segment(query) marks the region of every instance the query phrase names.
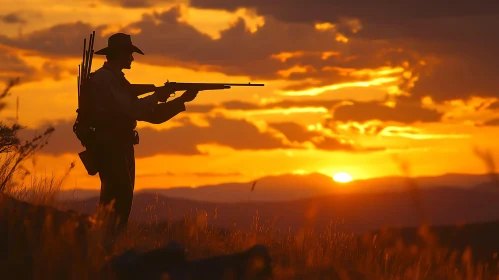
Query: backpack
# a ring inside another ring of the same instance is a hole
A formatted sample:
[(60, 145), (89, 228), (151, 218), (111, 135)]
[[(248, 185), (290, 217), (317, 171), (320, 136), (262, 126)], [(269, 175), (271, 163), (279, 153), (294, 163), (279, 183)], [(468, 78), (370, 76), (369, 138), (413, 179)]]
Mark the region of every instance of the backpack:
[(80, 94), (78, 100), (78, 107), (76, 111), (77, 114), (76, 119), (73, 125), (73, 131), (80, 142), (82, 146), (87, 148), (91, 145), (95, 135), (95, 129), (92, 125), (90, 115), (90, 95), (89, 84), (92, 77), (94, 73), (91, 73), (88, 78), (85, 82), (80, 88)]
[(95, 149), (92, 147), (95, 139), (95, 129), (92, 124), (90, 116), (91, 94), (90, 84), (94, 73), (91, 72), (92, 60), (94, 52), (93, 47), (95, 35), (95, 31), (90, 36), (90, 38), (87, 50), (86, 39), (84, 39), (83, 58), (81, 65), (79, 65), (78, 80), (78, 107), (76, 111), (77, 115), (76, 119), (73, 125), (73, 131), (80, 142), (86, 149), (78, 154), (89, 175), (95, 175), (98, 171), (98, 163), (95, 158)]

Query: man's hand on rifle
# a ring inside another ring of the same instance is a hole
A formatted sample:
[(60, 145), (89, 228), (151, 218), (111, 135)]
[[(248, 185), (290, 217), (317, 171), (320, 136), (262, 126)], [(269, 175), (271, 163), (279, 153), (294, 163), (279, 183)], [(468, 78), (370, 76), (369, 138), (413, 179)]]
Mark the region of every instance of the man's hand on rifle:
[(154, 92), (154, 94), (158, 97), (158, 101), (161, 102), (166, 102), (169, 97), (172, 97), (170, 96), (176, 92), (168, 89), (169, 88), (163, 87), (156, 87), (156, 89)]
[[(174, 90), (171, 90), (166, 87), (157, 87), (154, 93), (158, 98), (159, 103), (160, 102), (166, 102), (168, 98), (172, 96), (175, 92)], [(199, 90), (187, 90), (178, 98), (183, 102), (189, 102), (195, 99), (197, 95), (198, 91)]]
[(198, 91), (199, 90), (188, 90), (184, 92), (179, 98), (180, 99), (184, 102), (189, 102), (193, 100), (197, 97)]

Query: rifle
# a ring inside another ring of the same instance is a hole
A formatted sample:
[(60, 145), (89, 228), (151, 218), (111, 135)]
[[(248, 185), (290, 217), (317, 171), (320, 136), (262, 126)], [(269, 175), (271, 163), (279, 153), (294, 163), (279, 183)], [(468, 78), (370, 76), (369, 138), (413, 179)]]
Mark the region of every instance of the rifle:
[(88, 82), (91, 75), (91, 69), (94, 50), (93, 50), (95, 35), (95, 31), (90, 35), (90, 39), (88, 43), (88, 50), (87, 45), (86, 38), (84, 38), (83, 47), (82, 63), (78, 67), (77, 85), (78, 87), (78, 107), (76, 111), (77, 117), (73, 126), (73, 131), (82, 144), (86, 149), (78, 154), (89, 175), (94, 175), (98, 172), (94, 161), (88, 147), (92, 138), (93, 129), (90, 125), (88, 119)]
[(80, 106), (84, 103), (83, 99), (86, 97), (84, 93), (87, 85), (88, 80), (90, 76), (93, 56), (94, 52), (93, 48), (95, 35), (95, 31), (90, 35), (90, 39), (88, 45), (88, 50), (86, 44), (86, 38), (84, 38), (83, 49), (82, 63), (78, 67), (77, 86), (78, 84), (78, 106), (77, 113), (79, 112)]
[(155, 85), (151, 84), (134, 84), (130, 85), (132, 91), (134, 95), (139, 96), (149, 92), (156, 91), (163, 91), (171, 92), (170, 97), (175, 96), (175, 92), (178, 91), (196, 90), (197, 91), (214, 90), (218, 90), (229, 89), (234, 86), (264, 86), (264, 84), (240, 83), (191, 83), (175, 82), (171, 82), (167, 81), (163, 86), (156, 87)]

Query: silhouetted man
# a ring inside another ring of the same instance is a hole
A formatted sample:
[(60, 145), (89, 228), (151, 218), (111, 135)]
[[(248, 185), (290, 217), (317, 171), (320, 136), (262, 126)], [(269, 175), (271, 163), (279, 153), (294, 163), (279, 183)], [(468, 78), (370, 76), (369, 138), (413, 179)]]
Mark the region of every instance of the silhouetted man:
[[(121, 69), (130, 69), (134, 52), (144, 55), (142, 51), (132, 44), (130, 36), (121, 32), (108, 37), (108, 46), (94, 53), (100, 55), (105, 55), (107, 59), (103, 66), (91, 74), (89, 86), (90, 122), (95, 129), (95, 136), (93, 149), (101, 182), (100, 206), (108, 205), (114, 200), (114, 215), (112, 219), (116, 228), (112, 226), (111, 233), (115, 234), (120, 232), (126, 228), (132, 204), (135, 181), (135, 168), (134, 145), (138, 143), (138, 134), (135, 129), (138, 121), (144, 121), (157, 124), (167, 121), (179, 113), (186, 110), (184, 103), (192, 101), (197, 96), (197, 91), (186, 91), (180, 97), (165, 103), (158, 103), (166, 101), (172, 92), (167, 92), (161, 88), (157, 88), (153, 85), (144, 85), (130, 84)], [(155, 92), (147, 97), (137, 98), (140, 94)]]

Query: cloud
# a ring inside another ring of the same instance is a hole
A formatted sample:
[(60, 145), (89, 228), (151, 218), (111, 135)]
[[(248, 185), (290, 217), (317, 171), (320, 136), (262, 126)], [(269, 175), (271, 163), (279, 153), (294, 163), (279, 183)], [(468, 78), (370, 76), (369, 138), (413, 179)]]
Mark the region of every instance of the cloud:
[(21, 17), (18, 13), (7, 13), (9, 14), (1, 15), (0, 16), (0, 21), (1, 21), (8, 24), (16, 24), (20, 23), (23, 24), (27, 22), (26, 20)]
[(270, 102), (262, 104), (255, 103), (237, 100), (232, 100), (223, 102), (219, 104), (193, 104), (189, 105), (189, 112), (196, 113), (205, 113), (210, 112), (216, 110), (242, 110), (246, 111), (259, 110), (282, 109), (299, 108), (310, 107), (319, 108), (323, 108), (327, 110), (331, 109), (342, 102), (339, 100), (323, 100), (311, 99), (289, 100), (285, 99), (280, 101)]
[(446, 17), (455, 17), (469, 15), (477, 15), (490, 14), (499, 11), (499, 2), (492, 0), (485, 0), (478, 3), (461, 1), (449, 6), (447, 1), (439, 0), (430, 2), (413, 0), (401, 2), (399, 1), (393, 1), (373, 2), (369, 0), (337, 1), (311, 0), (305, 2), (298, 0), (277, 0), (272, 2), (264, 0), (241, 1), (225, 0), (192, 0), (189, 2), (192, 7), (211, 9), (220, 9), (232, 11), (242, 7), (255, 8), (258, 14), (267, 16), (268, 15), (273, 16), (283, 21), (298, 22), (331, 21), (337, 21), (342, 19), (342, 17), (356, 17), (369, 22), (395, 24), (407, 21), (408, 18), (415, 19), (428, 19)]
[[(457, 2), (450, 5), (443, 0), (428, 2), (411, 0), (403, 2), (392, 1), (374, 2), (367, 0), (339, 1), (309, 0), (305, 2), (298, 0), (277, 0), (273, 1), (259, 0), (190, 0), (188, 5), (198, 8), (234, 11), (240, 8), (255, 8), (257, 13), (266, 16), (273, 16), (283, 21), (298, 22), (325, 21), (340, 20), (344, 17), (357, 17), (374, 22), (387, 22), (392, 24), (402, 22), (409, 18), (427, 19), (428, 18), (451, 17), (467, 15), (474, 15), (489, 14), (499, 9), (499, 4), (493, 0), (480, 1), (480, 5), (469, 2)], [(149, 7), (153, 4), (152, 0), (101, 0), (101, 2), (132, 8), (139, 7)], [(154, 3), (161, 3), (186, 2), (188, 1), (162, 0)]]
[[(468, 98), (472, 96), (499, 96), (499, 84), (494, 80), (499, 74), (499, 4), (495, 1), (484, 1), (479, 4), (467, 3), (458, 3), (450, 7), (442, 1), (427, 3), (412, 1), (402, 4), (393, 1), (378, 3), (363, 1), (344, 2), (315, 0), (304, 2), (262, 1), (195, 0), (190, 3), (191, 7), (233, 10), (240, 7), (253, 7), (259, 15), (265, 15), (265, 24), (252, 33), (241, 19), (222, 32), (220, 38), (215, 40), (183, 21), (178, 20), (181, 15), (181, 8), (175, 7), (163, 12), (144, 14), (141, 20), (130, 24), (119, 31), (133, 34), (132, 39), (147, 55), (136, 58), (141, 62), (157, 65), (173, 65), (199, 70), (218, 71), (230, 75), (245, 75), (254, 80), (263, 79), (286, 79), (298, 83), (285, 87), (283, 91), (303, 91), (319, 88), (318, 94), (341, 85), (352, 86), (359, 82), (368, 85), (375, 81), (386, 83), (386, 94), (402, 95), (408, 91), (415, 102), (426, 96), (431, 96), (435, 102)], [(81, 41), (95, 29), (99, 35), (107, 26), (94, 26), (81, 22), (58, 25), (48, 29), (32, 32), (20, 40), (0, 36), (0, 43), (13, 47), (38, 51), (49, 56), (81, 57)], [(96, 36), (95, 49), (107, 45), (107, 37)], [(134, 1), (120, 4), (135, 6), (148, 5), (148, 1)]]
[(494, 110), (499, 109), (499, 101), (496, 101), (494, 102), (485, 108), (487, 109)]
[(22, 82), (33, 80), (33, 76), (37, 73), (37, 69), (28, 65), (24, 60), (14, 53), (4, 49), (0, 48), (0, 82), (4, 83), (8, 82), (8, 80), (19, 77), (22, 79)]
[(395, 137), (401, 137), (420, 140), (429, 139), (453, 139), (470, 138), (472, 135), (464, 134), (444, 134), (428, 133), (423, 131), (423, 130), (412, 127), (407, 127), (387, 126), (378, 134), (382, 136)]
[(179, 0), (100, 0), (100, 2), (110, 5), (133, 9), (134, 8), (150, 8), (155, 6), (159, 4), (170, 3), (180, 3), (185, 2), (187, 1)]
[[(371, 1), (367, 0), (345, 1), (333, 1), (313, 0), (307, 1), (285, 0), (267, 1), (263, 0), (249, 1), (214, 0), (191, 0), (190, 5), (197, 8), (218, 9), (231, 11), (241, 7), (254, 8), (259, 15), (271, 17), (284, 22), (315, 24), (321, 22), (328, 22), (334, 25), (342, 22), (351, 23), (337, 26), (348, 37), (372, 42), (365, 47), (370, 47), (375, 42), (385, 42), (393, 49), (399, 50), (408, 57), (411, 52), (416, 61), (408, 61), (414, 73), (419, 78), (410, 91), (414, 99), (419, 99), (425, 96), (431, 96), (436, 101), (459, 99), (466, 99), (472, 96), (499, 96), (499, 84), (494, 81), (499, 74), (499, 1), (487, 0), (478, 2), (468, 1), (461, 1), (448, 5), (448, 1)], [(417, 64), (424, 60), (424, 68)]]
[(332, 121), (330, 119), (326, 121), (326, 126), (334, 132), (334, 133), (341, 134), (345, 133), (357, 135), (361, 134), (364, 135), (378, 135), (384, 130), (386, 126), (383, 122), (379, 121), (367, 121), (362, 123), (356, 122), (346, 122)]
[(420, 140), (421, 139), (467, 138), (470, 135), (458, 134), (447, 134), (429, 133), (415, 127), (417, 125), (421, 123), (436, 123), (442, 121), (445, 113), (435, 109), (422, 107), (420, 103), (412, 101), (406, 98), (395, 103), (374, 101), (364, 102), (357, 102), (347, 101), (343, 102), (331, 110), (331, 116), (324, 119), (324, 126), (337, 134), (395, 137), (400, 137)]
[[(313, 143), (316, 148), (324, 150), (333, 150), (354, 151), (366, 150), (357, 146), (350, 140), (336, 135), (320, 126), (309, 129), (294, 122), (277, 122), (275, 123), (269, 123), (269, 126), (281, 132), (291, 141), (300, 143), (309, 141)], [(377, 148), (374, 150), (382, 150), (382, 148)]]
[(308, 129), (305, 127), (293, 122), (281, 122), (279, 123), (269, 123), (269, 126), (283, 133), (289, 141), (304, 142), (311, 141), (317, 149), (326, 150), (336, 150), (354, 152), (358, 152), (379, 151), (387, 149), (383, 147), (360, 147), (351, 140), (340, 136), (326, 129), (321, 126)]
[[(143, 50), (146, 55), (138, 57), (138, 61), (155, 65), (185, 67), (197, 70), (216, 71), (231, 75), (240, 75), (247, 76), (254, 80), (263, 79), (283, 79), (299, 81), (306, 85), (307, 80), (313, 80), (312, 86), (323, 86), (332, 84), (371, 80), (378, 75), (375, 71), (360, 73), (356, 69), (380, 69), (384, 67), (399, 67), (406, 54), (384, 50), (390, 46), (386, 42), (365, 40), (352, 38), (347, 44), (337, 40), (338, 29), (319, 30), (311, 24), (281, 22), (271, 17), (265, 18), (265, 24), (253, 32), (247, 27), (244, 20), (240, 19), (221, 33), (221, 37), (215, 40), (183, 21), (178, 21), (181, 16), (180, 7), (176, 6), (164, 12), (154, 12), (150, 14), (144, 14), (141, 20), (130, 24), (118, 31), (133, 34), (132, 41)], [(81, 57), (83, 38), (87, 38), (94, 29), (97, 35), (95, 41), (94, 49), (99, 49), (107, 44), (107, 37), (100, 36), (107, 26), (94, 26), (81, 22), (56, 25), (48, 29), (32, 32), (20, 39), (0, 36), (0, 44), (27, 50), (31, 50), (52, 57)], [(388, 65), (386, 59), (389, 55), (399, 57), (397, 62)], [(395, 77), (400, 77), (402, 72), (390, 74)]]
[[(148, 127), (139, 129), (140, 143), (136, 148), (136, 156), (140, 158), (163, 154), (174, 155), (201, 155), (206, 154), (199, 149), (199, 145), (210, 144), (227, 147), (237, 150), (257, 150), (318, 148), (331, 151), (339, 150), (357, 152), (368, 151), (350, 141), (345, 141), (344, 139), (323, 133), (310, 133), (296, 125), (290, 124), (279, 124), (267, 125), (263, 123), (258, 124), (246, 119), (235, 119), (227, 118), (220, 114), (211, 114), (203, 119), (209, 125), (197, 125), (187, 116), (178, 117), (174, 120), (179, 122), (182, 126), (175, 126), (168, 129), (158, 130)], [(73, 121), (60, 120), (50, 124), (56, 129), (42, 153), (57, 155), (65, 153), (78, 153), (84, 149), (72, 131)], [(42, 128), (28, 128), (20, 132), (21, 138), (26, 139), (40, 132)]]
[(347, 122), (351, 121), (356, 122), (364, 122), (372, 120), (379, 120), (383, 122), (389, 121), (394, 122), (407, 123), (407, 124), (419, 122), (438, 122), (444, 114), (433, 109), (424, 108), (418, 103), (400, 102), (395, 105), (395, 107), (391, 107), (375, 101), (370, 102), (352, 102), (349, 104), (337, 107), (333, 112), (332, 120), (335, 121)]
[(435, 19), (429, 20), (409, 21), (403, 25), (392, 29), (388, 25), (373, 26), (371, 32), (365, 32), (365, 37), (390, 40), (394, 44), (409, 48), (424, 55), (425, 67), (420, 67), (418, 74), (419, 78), (411, 92), (412, 96), (418, 99), (425, 96), (430, 96), (436, 101), (460, 99), (467, 99), (473, 96), (479, 96), (486, 97), (499, 95), (499, 86), (493, 81), (499, 74), (499, 55), (496, 51), (499, 47), (499, 11), (495, 10), (497, 14)]
[[(15, 39), (0, 35), (0, 45), (2, 44), (20, 49), (33, 51), (37, 54), (40, 54), (45, 56), (63, 58), (71, 57), (76, 58), (81, 58), (83, 50), (83, 40), (86, 38), (88, 46), (89, 35), (95, 30), (98, 35), (107, 27), (105, 26), (98, 26), (94, 27), (80, 21), (73, 23), (68, 23), (56, 25), (46, 29), (39, 30), (26, 34), (21, 38), (15, 38)], [(94, 44), (97, 46), (102, 46), (107, 45), (107, 38), (96, 36)]]
[(348, 144), (353, 144), (353, 142), (349, 140), (340, 138), (325, 137), (321, 137), (320, 139), (315, 142), (315, 146), (317, 149), (326, 150), (332, 150), (330, 151), (340, 150), (354, 152), (374, 152), (386, 150), (386, 148), (384, 147), (363, 147), (356, 149), (345, 149), (345, 147), (348, 147)]
[(279, 137), (268, 131), (262, 131), (254, 124), (247, 120), (227, 119), (220, 115), (213, 117), (206, 117), (210, 126), (198, 126), (191, 122), (189, 118), (186, 117), (178, 119), (183, 125), (165, 130), (157, 130), (150, 128), (145, 128), (140, 130), (142, 142), (142, 149), (137, 149), (138, 156), (149, 156), (156, 153), (192, 155), (201, 154), (196, 145), (205, 144), (215, 144), (232, 148), (238, 150), (263, 150), (285, 148), (293, 147), (284, 139)]
[[(181, 15), (179, 6), (161, 13), (145, 14), (142, 19), (124, 28), (122, 32), (140, 31), (132, 39), (145, 51), (146, 56), (140, 58), (141, 62), (159, 65), (178, 65), (190, 68), (219, 71), (231, 75), (247, 75), (254, 79), (276, 79), (284, 78), (303, 82), (284, 90), (299, 90), (342, 83), (373, 80), (373, 74), (354, 75), (358, 69), (380, 69), (384, 67), (401, 67), (407, 71), (388, 75), (398, 79), (402, 91), (410, 90), (415, 99), (430, 95), (437, 101), (468, 97), (472, 95), (497, 95), (498, 85), (493, 80), (499, 73), (498, 67), (499, 29), (498, 3), (488, 1), (478, 4), (457, 4), (450, 7), (441, 3), (422, 4), (411, 1), (400, 11), (400, 3), (391, 2), (373, 4), (365, 1), (355, 1), (351, 3), (326, 2), (317, 0), (304, 3), (280, 5), (263, 1), (244, 2), (195, 0), (190, 3), (195, 7), (225, 9), (232, 10), (241, 6), (255, 7), (259, 13), (266, 16), (264, 25), (253, 33), (249, 31), (242, 19), (223, 32), (220, 39), (214, 40), (186, 23), (177, 21)], [(48, 55), (80, 57), (82, 39), (87, 38), (94, 28), (99, 35), (107, 26), (92, 27), (86, 23), (79, 22), (58, 25), (51, 28), (30, 33), (22, 39), (12, 39), (0, 35), (0, 43), (20, 48), (38, 51)], [(107, 38), (98, 36), (94, 45), (98, 48), (107, 45)], [(331, 28), (319, 28), (313, 25), (321, 21), (332, 22)], [(343, 34), (349, 39), (347, 44), (337, 40), (338, 34)], [(146, 5), (148, 1), (131, 1), (122, 4)]]
[[(287, 51), (291, 52), (304, 50), (318, 52), (328, 52), (340, 44), (334, 38), (334, 32), (318, 32), (311, 26), (299, 24), (289, 24), (267, 19), (265, 25), (252, 34), (241, 19), (231, 27), (221, 32), (221, 38), (215, 41), (207, 35), (201, 33), (191, 26), (177, 20), (181, 16), (179, 8), (173, 8), (166, 12), (144, 16), (141, 21), (131, 24), (129, 28), (142, 31), (134, 36), (134, 40), (146, 49), (146, 56), (142, 59), (150, 63), (159, 62), (164, 64), (168, 63), (167, 59), (174, 59), (193, 65), (198, 65), (204, 69), (218, 71), (231, 75), (247, 75), (254, 79), (280, 79), (279, 71), (289, 69), (297, 65), (296, 61), (290, 60), (283, 62), (277, 59), (273, 59), (272, 55)], [(307, 75), (320, 75), (320, 69), (322, 65), (310, 65)], [(291, 79), (300, 79), (301, 73), (295, 73), (287, 78)], [(330, 79), (334, 80), (334, 73), (329, 73)], [(323, 66), (329, 62), (322, 62)], [(163, 30), (170, 30), (164, 33)]]
[(292, 122), (282, 122), (280, 123), (270, 123), (269, 126), (283, 133), (289, 141), (303, 142), (308, 141), (314, 137), (322, 136), (321, 132), (308, 130), (304, 127), (296, 123)]
[(499, 126), (499, 118), (495, 118), (484, 122), (480, 125), (478, 126)]
[(44, 76), (50, 77), (55, 80), (58, 81), (64, 78), (63, 76), (66, 74), (69, 74), (73, 76), (77, 76), (78, 75), (78, 71), (74, 68), (67, 69), (69, 68), (67, 67), (62, 64), (55, 61), (45, 61), (42, 65), (40, 70), (40, 74)]
[(156, 1), (150, 0), (101, 0), (101, 2), (104, 2), (108, 4), (120, 6), (127, 8), (143, 8), (152, 7)]
[[(448, 133), (440, 133), (433, 131), (428, 131), (412, 126), (402, 124), (390, 123), (383, 123), (379, 121), (369, 121), (364, 123), (352, 122), (337, 122), (329, 124), (331, 130), (338, 134), (374, 136), (376, 140), (381, 139), (380, 137), (389, 138), (403, 138), (421, 141), (421, 140), (438, 139), (462, 139), (472, 137), (468, 134)], [(395, 142), (394, 145), (390, 144), (386, 144), (392, 149), (394, 148), (399, 149), (406, 149), (410, 146), (400, 147), (396, 147), (400, 144)]]
[(47, 60), (42, 63), (38, 68), (30, 65), (26, 62), (26, 58), (19, 55), (14, 51), (3, 48), (0, 45), (0, 83), (6, 84), (11, 79), (20, 77), (20, 83), (26, 83), (35, 81), (39, 81), (45, 78), (51, 78), (57, 81), (61, 80), (65, 74), (76, 76), (78, 72), (74, 69), (69, 69), (63, 64), (59, 62)]

